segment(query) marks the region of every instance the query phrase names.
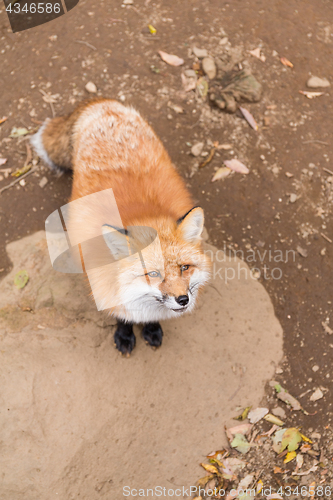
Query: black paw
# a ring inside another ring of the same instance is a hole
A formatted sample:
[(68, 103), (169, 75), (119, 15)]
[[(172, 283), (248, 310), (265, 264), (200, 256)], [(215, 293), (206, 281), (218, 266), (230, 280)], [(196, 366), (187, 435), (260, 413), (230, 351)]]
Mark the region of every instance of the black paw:
[(161, 327), (159, 323), (157, 322), (155, 323), (148, 323), (144, 326), (142, 331), (142, 335), (147, 344), (154, 348), (160, 347), (162, 343), (163, 332)]
[(136, 344), (136, 339), (132, 328), (132, 324), (120, 322), (118, 321), (117, 329), (114, 335), (114, 340), (115, 346), (122, 355), (129, 357)]

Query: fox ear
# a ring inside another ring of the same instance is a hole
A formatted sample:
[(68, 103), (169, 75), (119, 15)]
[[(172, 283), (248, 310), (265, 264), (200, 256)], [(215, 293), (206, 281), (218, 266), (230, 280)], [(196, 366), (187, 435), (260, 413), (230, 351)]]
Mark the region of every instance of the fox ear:
[(129, 251), (128, 234), (126, 229), (110, 226), (105, 223), (102, 227), (102, 231), (105, 242), (112, 254), (115, 259), (119, 260), (126, 257), (130, 255)]
[(192, 209), (186, 214), (178, 222), (178, 230), (185, 241), (192, 243), (196, 243), (200, 238), (201, 234), (203, 230), (204, 222), (204, 212), (200, 207), (196, 207)]

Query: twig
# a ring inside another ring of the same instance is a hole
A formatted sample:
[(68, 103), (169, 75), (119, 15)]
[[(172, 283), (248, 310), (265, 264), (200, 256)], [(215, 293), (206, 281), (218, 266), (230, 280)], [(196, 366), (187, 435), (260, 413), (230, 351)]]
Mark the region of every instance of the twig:
[(332, 244), (333, 242), (332, 240), (323, 233), (320, 233), (323, 238), (327, 241)]
[(91, 44), (85, 41), (75, 40), (76, 43), (79, 43), (84, 44), (90, 48), (94, 50), (97, 50), (97, 48)]
[(310, 140), (303, 142), (303, 144), (316, 143), (317, 143), (329, 146), (329, 143), (319, 140), (313, 139), (314, 140)]
[[(55, 110), (52, 102), (50, 101), (52, 100), (45, 100), (45, 102), (49, 103), (51, 108), (51, 113), (52, 111), (53, 119), (56, 115)], [(41, 94), (42, 92), (43, 96), (47, 96), (48, 95), (44, 90), (40, 89), (39, 90)]]
[(203, 168), (204, 167), (209, 163), (211, 162), (215, 154), (216, 148), (217, 147), (213, 147), (210, 152), (208, 156), (204, 161), (199, 164), (199, 168)]
[(323, 169), (323, 170), (331, 175), (333, 175), (333, 172), (331, 170), (324, 168)]
[(37, 170), (37, 167), (36, 167), (34, 168), (33, 168), (29, 171), (18, 178), (6, 186), (0, 189), (0, 194), (2, 194), (2, 192), (12, 187), (17, 183), (21, 181), (21, 180)]

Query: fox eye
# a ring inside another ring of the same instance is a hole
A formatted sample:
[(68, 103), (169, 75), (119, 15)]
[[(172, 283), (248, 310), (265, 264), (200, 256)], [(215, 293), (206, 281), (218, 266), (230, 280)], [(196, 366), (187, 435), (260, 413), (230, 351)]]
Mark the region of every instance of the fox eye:
[(153, 278), (161, 276), (159, 275), (161, 274), (157, 271), (152, 271), (148, 273), (148, 276)]
[(188, 265), (182, 265), (180, 269), (181, 269), (182, 273), (183, 272), (189, 269), (190, 266)]

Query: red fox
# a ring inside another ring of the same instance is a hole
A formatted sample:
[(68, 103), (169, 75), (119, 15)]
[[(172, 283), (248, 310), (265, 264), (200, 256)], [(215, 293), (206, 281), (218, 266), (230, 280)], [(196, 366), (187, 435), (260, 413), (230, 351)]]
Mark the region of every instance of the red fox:
[[(69, 115), (46, 120), (38, 132), (30, 139), (38, 155), (54, 170), (73, 170), (73, 181), (71, 202), (80, 199), (80, 208), (71, 214), (67, 228), (69, 234), (75, 233), (74, 239), (81, 241), (100, 235), (104, 248), (99, 251), (110, 254), (118, 266), (98, 265), (86, 272), (98, 309), (107, 309), (117, 320), (117, 328), (114, 337), (115, 346), (123, 355), (129, 355), (135, 346), (136, 341), (133, 331), (133, 324), (143, 323), (142, 335), (147, 344), (155, 348), (161, 346), (163, 333), (159, 321), (176, 317), (193, 310), (199, 290), (208, 281), (210, 273), (210, 261), (201, 248), (201, 235), (204, 224), (203, 209), (195, 206), (183, 180), (177, 172), (161, 142), (152, 129), (134, 108), (125, 106), (114, 100), (101, 98), (83, 103)], [(116, 216), (111, 206), (110, 188), (113, 193), (117, 208)], [(95, 193), (108, 194), (97, 198), (91, 195)]]

